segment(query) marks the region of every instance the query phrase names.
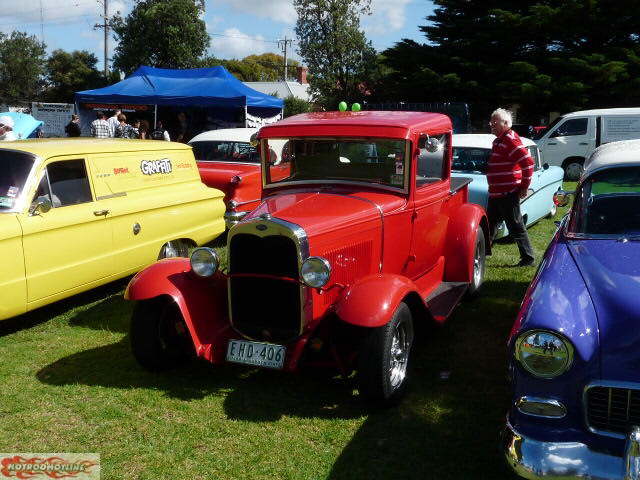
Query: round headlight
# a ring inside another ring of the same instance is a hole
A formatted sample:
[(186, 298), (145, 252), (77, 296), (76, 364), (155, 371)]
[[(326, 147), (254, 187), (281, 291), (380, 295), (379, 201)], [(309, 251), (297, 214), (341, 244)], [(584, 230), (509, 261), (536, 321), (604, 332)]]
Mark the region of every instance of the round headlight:
[(516, 342), (515, 356), (525, 370), (537, 377), (544, 378), (553, 378), (563, 373), (571, 366), (573, 359), (573, 347), (568, 341), (558, 334), (542, 330), (528, 331), (519, 336)]
[(328, 283), (331, 273), (331, 268), (329, 262), (325, 259), (321, 257), (308, 257), (302, 265), (301, 270), (301, 276), (304, 283), (309, 286), (315, 288), (320, 288)]
[(218, 255), (212, 248), (201, 247), (194, 250), (190, 258), (191, 270), (197, 275), (201, 277), (210, 277), (216, 272), (220, 264)]

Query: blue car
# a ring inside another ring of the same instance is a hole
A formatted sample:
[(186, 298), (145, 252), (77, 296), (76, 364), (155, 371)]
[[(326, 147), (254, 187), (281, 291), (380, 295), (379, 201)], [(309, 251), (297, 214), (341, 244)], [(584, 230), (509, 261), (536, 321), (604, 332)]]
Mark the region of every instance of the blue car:
[[(486, 175), (487, 164), (495, 136), (490, 134), (458, 134), (453, 136), (453, 152), (452, 177), (467, 177), (473, 180), (469, 187), (469, 201), (481, 205), (486, 209), (488, 200), (488, 187)], [(559, 167), (551, 167), (542, 161), (541, 154), (535, 142), (527, 138), (522, 138), (523, 145), (528, 149), (534, 160), (534, 172), (528, 196), (521, 201), (521, 212), (527, 227), (546, 217), (553, 217), (556, 212), (556, 206), (553, 201), (553, 196), (556, 191), (562, 188), (563, 170)], [(497, 238), (508, 235), (508, 231), (504, 223), (498, 228)]]
[[(572, 209), (559, 226), (527, 291), (509, 338), (509, 372), (513, 390), (513, 400), (503, 437), (503, 451), (510, 466), (525, 479), (639, 479), (640, 472), (640, 140), (606, 144), (600, 147), (586, 160), (584, 172), (578, 184)], [(566, 204), (566, 191), (557, 194), (559, 205)]]

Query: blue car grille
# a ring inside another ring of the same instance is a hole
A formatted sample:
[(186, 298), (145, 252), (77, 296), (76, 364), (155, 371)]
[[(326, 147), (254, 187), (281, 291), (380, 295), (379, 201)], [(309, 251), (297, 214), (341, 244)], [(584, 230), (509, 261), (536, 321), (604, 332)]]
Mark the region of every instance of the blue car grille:
[(586, 403), (587, 411), (587, 419), (589, 426), (594, 429), (619, 433), (626, 434), (630, 431), (631, 427), (640, 425), (640, 390), (616, 387), (599, 387), (592, 387), (587, 390), (587, 399)]

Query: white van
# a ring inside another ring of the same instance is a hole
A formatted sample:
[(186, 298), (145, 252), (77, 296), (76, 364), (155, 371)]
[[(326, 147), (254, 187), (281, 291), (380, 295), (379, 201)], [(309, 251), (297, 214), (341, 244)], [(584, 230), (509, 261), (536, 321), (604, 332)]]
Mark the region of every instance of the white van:
[(551, 165), (561, 166), (565, 171), (566, 179), (571, 180), (577, 180), (582, 173), (584, 160), (597, 147), (602, 144), (621, 140), (640, 139), (640, 108), (611, 108), (580, 111), (567, 114), (557, 118), (536, 142), (543, 153), (545, 160)]

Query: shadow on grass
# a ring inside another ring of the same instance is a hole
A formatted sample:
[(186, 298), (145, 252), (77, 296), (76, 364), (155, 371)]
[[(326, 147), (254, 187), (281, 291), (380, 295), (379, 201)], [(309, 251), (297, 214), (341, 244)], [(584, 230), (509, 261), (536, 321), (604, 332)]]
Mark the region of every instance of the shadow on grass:
[(117, 302), (119, 297), (121, 299), (117, 294), (125, 288), (130, 277), (127, 277), (96, 288), (59, 301), (24, 314), (8, 319), (0, 321), (0, 337), (12, 334), (25, 329), (31, 328), (48, 321), (57, 316), (64, 314), (70, 310), (107, 298), (106, 302), (112, 301)]
[[(37, 377), (43, 383), (54, 385), (80, 384), (121, 389), (135, 388), (164, 391), (167, 396), (187, 401), (212, 395), (224, 397), (224, 410), (228, 419), (256, 422), (272, 422), (287, 416), (303, 418), (348, 419), (369, 416), (336, 461), (328, 479), (369, 478), (511, 478), (498, 451), (498, 436), (510, 400), (506, 379), (506, 340), (528, 282), (500, 280), (486, 282), (480, 299), (463, 302), (455, 311), (448, 323), (432, 332), (414, 351), (409, 395), (398, 407), (383, 411), (371, 409), (354, 394), (352, 380), (317, 379), (303, 373), (291, 374), (232, 365), (213, 366), (201, 360), (172, 371), (159, 374), (149, 373), (137, 365), (131, 353), (127, 336), (117, 343), (80, 352), (58, 360), (39, 371)], [(73, 321), (77, 325), (95, 325), (96, 312), (89, 310), (80, 313)], [(104, 318), (111, 318), (103, 303), (95, 306)], [(114, 317), (112, 324), (99, 327), (115, 330), (121, 328)], [(117, 302), (109, 302), (108, 308), (119, 309)]]

